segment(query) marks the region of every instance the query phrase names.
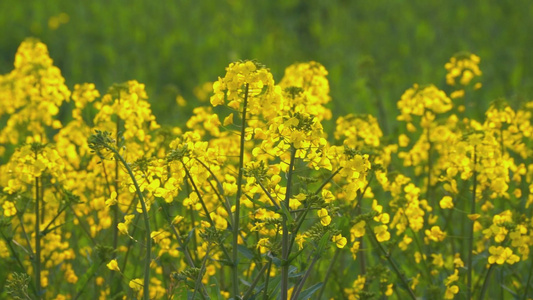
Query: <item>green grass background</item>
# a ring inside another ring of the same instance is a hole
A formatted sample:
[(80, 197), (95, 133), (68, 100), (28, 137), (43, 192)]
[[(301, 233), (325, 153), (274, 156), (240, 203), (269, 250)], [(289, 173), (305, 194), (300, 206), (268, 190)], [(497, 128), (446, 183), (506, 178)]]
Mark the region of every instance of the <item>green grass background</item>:
[[(48, 45), (51, 57), (61, 69), (69, 87), (82, 82), (94, 82), (100, 91), (105, 92), (112, 83), (135, 79), (146, 84), (155, 113), (161, 123), (182, 124), (197, 103), (192, 92), (195, 86), (224, 75), (224, 69), (230, 62), (241, 59), (256, 59), (271, 68), (276, 80), (280, 80), (286, 67), (295, 62), (314, 60), (324, 64), (328, 70), (333, 101), (330, 106), (336, 116), (348, 113), (370, 113), (379, 117), (387, 128), (398, 113), (395, 104), (404, 91), (415, 83), (433, 83), (446, 90), (444, 64), (457, 52), (470, 51), (481, 56), (483, 89), (475, 94), (473, 114), (481, 114), (492, 100), (505, 96), (516, 107), (522, 100), (530, 100), (533, 89), (533, 5), (530, 0), (440, 1), (273, 0), (269, 1), (221, 0), (186, 1), (107, 1), (103, 0), (77, 1), (64, 0), (34, 1), (0, 0), (0, 73), (4, 74), (12, 69), (14, 55), (19, 44), (27, 37), (36, 37)], [(49, 28), (49, 19), (65, 12), (70, 20), (56, 29)], [(189, 105), (184, 108), (176, 106), (175, 98), (179, 93), (189, 100)], [(376, 104), (378, 100), (383, 102), (386, 110), (380, 115)]]

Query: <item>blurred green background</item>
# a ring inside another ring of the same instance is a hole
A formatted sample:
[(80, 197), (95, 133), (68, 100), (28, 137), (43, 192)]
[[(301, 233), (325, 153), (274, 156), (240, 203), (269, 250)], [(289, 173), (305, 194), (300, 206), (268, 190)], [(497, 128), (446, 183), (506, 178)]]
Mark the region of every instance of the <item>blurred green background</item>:
[[(197, 103), (193, 91), (195, 87), (224, 75), (224, 69), (230, 62), (240, 59), (255, 59), (269, 66), (278, 82), (283, 75), (284, 69), (292, 63), (313, 60), (320, 62), (328, 69), (333, 102), (329, 105), (336, 116), (348, 113), (370, 113), (379, 117), (388, 132), (397, 113), (395, 104), (405, 90), (415, 83), (433, 83), (446, 90), (444, 65), (456, 52), (469, 51), (481, 56), (483, 88), (475, 94), (473, 114), (481, 114), (492, 100), (505, 96), (514, 106), (524, 100), (530, 100), (533, 92), (533, 5), (530, 0), (444, 1), (359, 1), (337, 0), (282, 0), (260, 1), (228, 0), (181, 1), (107, 1), (103, 0), (81, 1), (60, 0), (38, 1), (0, 0), (0, 24), (2, 31), (0, 42), (0, 74), (11, 71), (16, 48), (27, 37), (37, 37), (48, 45), (51, 57), (62, 71), (70, 89), (75, 83), (94, 82), (102, 93), (113, 83), (134, 79), (146, 84), (154, 111), (161, 124), (182, 124)], [(188, 107), (178, 107), (175, 100), (179, 94), (189, 101)], [(377, 101), (384, 103), (384, 111), (378, 112)]]

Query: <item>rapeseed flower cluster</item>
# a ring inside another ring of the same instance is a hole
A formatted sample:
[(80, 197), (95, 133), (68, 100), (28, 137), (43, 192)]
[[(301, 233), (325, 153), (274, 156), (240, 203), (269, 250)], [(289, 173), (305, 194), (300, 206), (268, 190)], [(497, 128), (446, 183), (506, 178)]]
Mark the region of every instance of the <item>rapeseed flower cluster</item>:
[[(518, 108), (497, 99), (487, 111), (485, 120), (470, 120), (457, 102), (466, 86), (480, 87), (479, 57), (468, 54), (455, 56), (446, 65), (446, 82), (457, 89), (448, 94), (434, 85), (413, 85), (398, 100), (398, 120), (406, 124), (393, 139), (385, 137), (375, 116), (349, 114), (335, 118), (333, 134), (325, 133), (323, 124), (332, 118), (327, 70), (317, 62), (299, 63), (288, 67), (278, 85), (269, 69), (255, 61), (238, 61), (227, 66), (225, 75), (195, 91), (204, 100), (212, 92), (209, 106), (196, 107), (183, 127), (161, 126), (152, 113), (144, 85), (134, 80), (112, 86), (102, 94), (90, 83), (76, 84), (70, 92), (58, 68), (53, 65), (45, 45), (35, 40), (24, 41), (16, 54), (14, 71), (0, 77), (0, 96), (12, 101), (2, 101), (0, 115), (5, 124), (0, 132), (0, 209), (0, 255), (4, 269), (2, 296), (27, 295), (31, 298), (54, 299), (97, 298), (101, 299), (226, 298), (332, 298), (365, 299), (374, 297), (446, 299), (480, 297), (504, 287), (516, 294), (533, 295), (528, 283), (531, 267), (533, 183), (531, 101)], [(58, 118), (60, 108), (71, 99), (73, 103), (69, 118)], [(496, 268), (501, 274), (501, 284), (491, 286)]]

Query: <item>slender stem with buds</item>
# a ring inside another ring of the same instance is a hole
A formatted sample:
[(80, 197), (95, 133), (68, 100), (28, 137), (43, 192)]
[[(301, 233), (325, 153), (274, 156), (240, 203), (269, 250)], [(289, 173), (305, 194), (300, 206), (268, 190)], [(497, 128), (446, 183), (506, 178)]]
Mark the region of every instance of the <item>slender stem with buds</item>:
[[(485, 275), (479, 298), (481, 300), (483, 300), (485, 296), (486, 291), (488, 287), (488, 282), (491, 274), (494, 269), (495, 264), (491, 264), (488, 270)], [(524, 296), (524, 300), (526, 299), (525, 297), (527, 293), (525, 293)]]
[(229, 216), (230, 221), (233, 222), (233, 214), (231, 210), (231, 205), (227, 197), (222, 195), (225, 195), (224, 189), (222, 184), (220, 181), (209, 167), (203, 162), (200, 159), (196, 158), (196, 161), (200, 163), (211, 175), (217, 184), (217, 186), (219, 190), (219, 192), (215, 192), (221, 201), (224, 205)]
[(259, 271), (255, 278), (248, 289), (248, 290), (243, 297), (244, 300), (249, 299), (253, 294), (255, 287), (258, 283), (259, 281), (262, 277), (266, 270), (270, 268), (270, 263), (265, 263)]
[[(118, 203), (111, 206), (113, 217), (113, 249), (116, 249), (118, 244), (118, 225), (119, 221), (118, 217)], [(115, 162), (115, 174), (114, 187), (115, 189), (117, 202), (118, 202), (120, 190), (119, 189), (119, 174), (120, 170), (119, 166), (119, 162), (117, 159)], [(120, 146), (119, 143), (120, 139), (119, 135), (120, 127), (120, 119), (118, 115), (116, 117), (116, 142), (115, 146), (118, 150)], [(118, 90), (118, 100), (120, 104), (120, 90)], [(107, 175), (106, 178), (107, 180)]]
[(390, 252), (387, 251), (381, 244), (377, 239), (373, 231), (371, 230), (367, 230), (370, 232), (370, 236), (374, 242), (378, 247), (393, 269), (393, 270), (404, 287), (407, 291), (412, 300), (416, 300), (417, 298), (413, 291), (410, 287), (407, 281), (407, 280), (401, 272), (396, 264), (392, 258)]
[(141, 204), (145, 226), (146, 232), (146, 250), (144, 272), (144, 281), (143, 296), (144, 300), (149, 300), (149, 290), (150, 274), (151, 252), (151, 234), (150, 223), (148, 217), (148, 213), (145, 201), (142, 193), (136, 179), (130, 166), (120, 154), (114, 147), (107, 148), (112, 151), (117, 159), (121, 162), (127, 171), (135, 187), (137, 195)]
[[(284, 300), (288, 299), (288, 292), (289, 276), (288, 272), (289, 268), (289, 263), (290, 245), (291, 247), (288, 224), (287, 225), (288, 217), (286, 214), (282, 214), (282, 268), (281, 277), (282, 275), (281, 284), (281, 299)], [(291, 154), (287, 176), (287, 185), (285, 197), (284, 202), (280, 204), (286, 207), (285, 211), (288, 212), (290, 198), (292, 193), (291, 194), (293, 172), (295, 162), (296, 148), (291, 144)]]
[(528, 277), (527, 282), (525, 286), (525, 289), (522, 300), (525, 300), (527, 297), (529, 288), (531, 287), (531, 282), (533, 275), (533, 262), (532, 262), (529, 269)]
[(240, 140), (239, 165), (238, 171), (237, 184), (237, 189), (235, 205), (235, 211), (233, 217), (233, 242), (232, 273), (233, 289), (234, 299), (237, 299), (239, 296), (239, 289), (238, 282), (239, 284), (238, 261), (238, 240), (240, 228), (239, 224), (240, 214), (240, 199), (242, 195), (243, 167), (244, 169), (244, 149), (245, 139), (246, 119), (247, 105), (248, 99), (249, 85), (245, 83), (242, 117)]
[[(312, 207), (311, 206), (307, 206), (297, 217), (295, 223), (297, 224), (295, 229), (292, 231), (292, 235), (290, 244), (289, 249), (289, 254), (291, 251), (293, 246), (298, 232), (304, 221), (307, 214)], [(318, 195), (327, 184), (328, 183), (342, 170), (342, 167), (339, 167), (338, 169), (329, 176), (313, 194)]]
[(329, 266), (326, 272), (322, 287), (320, 289), (317, 299), (321, 299), (322, 297), (322, 295), (326, 288), (327, 283), (331, 274), (333, 270), (333, 267), (341, 251), (340, 247), (335, 250), (335, 253), (333, 259), (330, 261)]
[(37, 298), (40, 299), (41, 297), (41, 247), (40, 217), (39, 212), (41, 198), (40, 200), (39, 183), (39, 177), (36, 177), (35, 180), (35, 236), (35, 247), (34, 260), (35, 270), (34, 268), (35, 276), (35, 282)]
[[(467, 299), (470, 299), (472, 294), (472, 263), (473, 257), (472, 259), (473, 243), (474, 224), (473, 221), (469, 228), (468, 242), (467, 265)], [(476, 197), (477, 181), (476, 158), (477, 160), (476, 153), (476, 147), (474, 147), (473, 159), (474, 163), (473, 176), (473, 186), (471, 208), (471, 214), (475, 214)]]
[[(211, 226), (215, 227), (215, 224), (211, 217), (204, 200), (201, 194), (199, 189), (193, 179), (193, 178), (188, 169), (183, 161), (181, 161), (182, 164), (186, 173), (186, 175), (198, 197), (200, 203), (209, 222)], [(219, 244), (224, 254), (228, 260), (230, 260), (230, 256), (227, 250), (223, 244)]]
[(306, 281), (308, 278), (315, 264), (318, 260), (320, 258), (320, 254), (318, 252), (314, 257), (306, 271), (303, 277), (297, 287), (296, 287), (294, 292), (291, 297), (291, 300), (296, 300), (300, 294)]

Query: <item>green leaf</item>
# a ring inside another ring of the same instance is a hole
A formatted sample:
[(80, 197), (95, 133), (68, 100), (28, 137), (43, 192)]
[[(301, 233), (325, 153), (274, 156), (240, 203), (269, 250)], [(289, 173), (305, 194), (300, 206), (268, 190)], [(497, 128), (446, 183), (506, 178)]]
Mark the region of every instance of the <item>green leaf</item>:
[(290, 254), (289, 258), (288, 259), (288, 263), (290, 263), (303, 252), (304, 249), (305, 251), (305, 247), (303, 248), (297, 252), (295, 253)]
[(299, 295), (298, 299), (307, 300), (307, 299), (311, 299), (311, 296), (323, 286), (323, 283), (321, 282), (312, 286), (305, 290)]
[(86, 286), (89, 280), (94, 276), (100, 265), (101, 264), (93, 263), (91, 266), (83, 275), (77, 282), (75, 286), (75, 290), (77, 294), (81, 292)]
[(192, 238), (194, 234), (195, 228), (192, 228), (188, 233), (187, 237), (184, 241), (184, 246), (188, 245)]
[(266, 255), (268, 256), (268, 257), (272, 259), (272, 263), (277, 267), (281, 267), (282, 263), (282, 261), (278, 258), (274, 256), (273, 257), (270, 253)]
[(248, 259), (253, 259), (254, 255), (254, 253), (249, 249), (245, 246), (241, 245), (237, 245), (238, 251), (242, 254)]
[(262, 202), (257, 199), (254, 199), (254, 198), (247, 195), (245, 195), (248, 199), (249, 200), (260, 207), (265, 209), (269, 211), (273, 211), (274, 212), (279, 213), (278, 209), (274, 206), (270, 205), (271, 206), (266, 206), (265, 203)]
[(273, 297), (271, 297), (279, 292), (281, 285), (281, 276), (277, 276), (275, 277), (271, 277), (269, 284), (269, 289), (268, 294), (271, 296), (270, 299), (276, 299)]
[(220, 289), (220, 285), (217, 280), (216, 277), (211, 277), (210, 280), (213, 283), (209, 285), (211, 286), (210, 290), (210, 295), (212, 299), (216, 299), (221, 300), (223, 299), (222, 296)]
[(285, 207), (284, 203), (281, 203), (281, 211), (280, 213), (286, 217), (289, 223), (292, 223), (294, 221), (292, 216), (290, 212), (286, 206)]
[(329, 232), (325, 234), (324, 235), (320, 240), (318, 246), (317, 252), (320, 256), (323, 253), (330, 239), (330, 234)]
[(246, 286), (246, 287), (250, 287), (251, 285), (252, 284), (248, 281), (247, 281), (243, 278), (239, 278), (240, 282)]

